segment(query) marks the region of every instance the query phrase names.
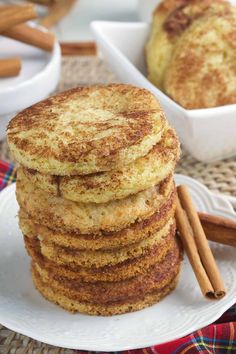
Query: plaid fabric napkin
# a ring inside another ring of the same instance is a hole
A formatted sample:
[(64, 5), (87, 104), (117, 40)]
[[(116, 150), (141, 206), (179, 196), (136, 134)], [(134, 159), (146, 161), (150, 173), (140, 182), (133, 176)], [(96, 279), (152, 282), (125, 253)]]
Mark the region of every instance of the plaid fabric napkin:
[[(143, 349), (122, 352), (122, 354), (194, 354), (198, 353), (205, 354), (236, 354), (236, 304), (228, 310), (220, 319), (213, 324), (195, 332), (187, 336), (171, 342)], [(16, 175), (16, 171), (13, 164), (9, 164), (0, 160), (0, 191), (4, 188), (15, 181)], [(88, 354), (92, 352), (76, 351), (78, 353)], [(103, 353), (101, 352), (96, 352), (96, 354)]]
[[(228, 310), (220, 319), (213, 324), (195, 332), (187, 336), (174, 341), (159, 345), (137, 350), (133, 350), (121, 352), (117, 352), (114, 354), (195, 354), (199, 353), (204, 354), (236, 354), (236, 304)], [(80, 354), (107, 354), (109, 353), (97, 352), (76, 351)]]
[(14, 164), (11, 164), (4, 161), (0, 160), (0, 191), (6, 187), (10, 184), (14, 182), (15, 182), (16, 174), (16, 169), (14, 168)]

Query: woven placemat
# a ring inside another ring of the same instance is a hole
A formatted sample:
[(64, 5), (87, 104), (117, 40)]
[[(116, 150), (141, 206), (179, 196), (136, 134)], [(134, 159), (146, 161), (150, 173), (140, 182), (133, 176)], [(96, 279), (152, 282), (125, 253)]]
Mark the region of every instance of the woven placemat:
[[(209, 164), (199, 162), (191, 157), (186, 151), (182, 151), (182, 156), (177, 168), (177, 172), (195, 178), (204, 184), (213, 191), (230, 195), (236, 197), (236, 157), (218, 162)], [(92, 84), (98, 84), (116, 82), (118, 81), (106, 65), (101, 59), (93, 57), (68, 57), (63, 59), (61, 80), (58, 87), (58, 91), (60, 91), (74, 87)], [(41, 354), (69, 354), (74, 351), (49, 346), (9, 330), (0, 325), (0, 354)], [(0, 159), (11, 161), (6, 141), (0, 142)]]

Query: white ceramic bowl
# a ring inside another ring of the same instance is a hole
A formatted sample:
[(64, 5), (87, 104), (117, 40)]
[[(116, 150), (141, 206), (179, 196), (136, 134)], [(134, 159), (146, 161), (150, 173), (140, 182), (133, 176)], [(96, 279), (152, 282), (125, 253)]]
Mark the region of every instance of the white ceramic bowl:
[(150, 28), (148, 24), (144, 23), (125, 23), (96, 21), (91, 24), (97, 43), (102, 53), (114, 72), (123, 83), (130, 83), (148, 89), (157, 97), (166, 113), (167, 117), (170, 122), (176, 129), (182, 143), (193, 156), (201, 161), (208, 162), (221, 159), (232, 156), (236, 154), (236, 105), (223, 106), (214, 108), (193, 110), (187, 110), (176, 103), (152, 84), (146, 77), (146, 70), (144, 48), (149, 34)]
[(60, 75), (60, 69), (61, 57), (60, 46), (56, 40), (52, 54), (39, 49), (5, 37), (0, 37), (1, 58), (8, 57), (14, 57), (16, 56), (22, 58), (23, 65), (20, 75), (16, 77), (4, 79), (0, 78), (0, 140), (4, 138), (6, 134), (6, 127), (10, 119), (19, 111), (45, 98), (54, 91), (58, 83)]

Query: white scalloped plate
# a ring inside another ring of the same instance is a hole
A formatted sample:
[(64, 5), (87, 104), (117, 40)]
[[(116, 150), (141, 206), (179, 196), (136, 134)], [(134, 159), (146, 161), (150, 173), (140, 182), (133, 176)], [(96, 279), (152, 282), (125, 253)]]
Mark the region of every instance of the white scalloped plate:
[[(0, 323), (12, 330), (49, 344), (62, 347), (94, 351), (116, 351), (140, 348), (162, 343), (173, 340), (186, 335), (215, 321), (232, 305), (236, 302), (236, 257), (235, 248), (211, 243), (218, 264), (228, 289), (227, 295), (221, 301), (214, 301), (203, 298), (188, 261), (185, 257), (179, 283), (176, 290), (159, 303), (147, 309), (134, 313), (110, 317), (94, 317), (78, 314), (74, 315), (66, 312), (55, 305), (43, 299), (33, 287), (29, 270), (29, 259), (25, 251), (21, 234), (17, 224), (17, 203), (15, 199), (15, 186), (11, 185), (0, 194)], [(177, 184), (184, 183), (190, 187), (193, 198), (199, 210), (236, 220), (236, 216), (230, 203), (223, 198), (212, 194), (203, 185), (188, 177), (176, 175)]]

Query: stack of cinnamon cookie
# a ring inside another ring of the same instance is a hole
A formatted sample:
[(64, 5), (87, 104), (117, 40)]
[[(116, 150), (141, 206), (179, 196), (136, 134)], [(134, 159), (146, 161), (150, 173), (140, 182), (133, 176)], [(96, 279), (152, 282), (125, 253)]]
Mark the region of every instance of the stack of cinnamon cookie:
[(8, 142), (13, 155), (20, 165), (17, 176), (17, 199), (20, 206), (19, 219), (27, 250), (32, 259), (32, 273), (34, 284), (44, 297), (70, 311), (101, 315), (111, 315), (138, 310), (154, 304), (170, 292), (176, 286), (181, 260), (181, 250), (175, 237), (176, 229), (174, 217), (176, 192), (173, 177), (174, 168), (179, 156), (179, 143), (174, 131), (170, 128), (158, 103), (152, 94), (146, 90), (127, 85), (111, 85), (79, 88), (62, 93), (39, 103), (19, 113), (8, 125)]

